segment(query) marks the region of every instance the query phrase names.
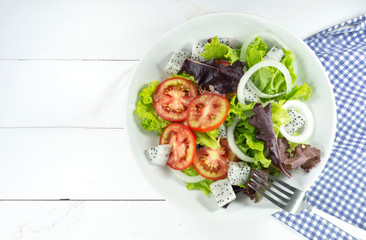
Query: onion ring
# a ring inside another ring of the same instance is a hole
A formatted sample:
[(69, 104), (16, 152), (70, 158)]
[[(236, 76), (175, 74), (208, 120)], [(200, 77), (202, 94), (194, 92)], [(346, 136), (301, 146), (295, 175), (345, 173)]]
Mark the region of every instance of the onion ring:
[(247, 162), (254, 162), (254, 159), (248, 156), (241, 151), (238, 147), (235, 142), (234, 133), (235, 128), (238, 123), (239, 123), (241, 119), (235, 116), (234, 121), (228, 128), (227, 131), (227, 136), (228, 144), (232, 152), (240, 159)]
[(314, 120), (313, 115), (311, 111), (306, 104), (300, 101), (296, 100), (289, 100), (283, 104), (283, 108), (287, 110), (292, 109), (298, 111), (305, 119), (305, 125), (303, 126), (303, 130), (301, 134), (294, 136), (286, 132), (284, 126), (281, 126), (280, 129), (281, 134), (289, 141), (296, 143), (303, 143), (307, 141), (311, 136), (314, 129)]
[[(245, 104), (244, 99), (244, 94), (243, 90), (244, 90), (246, 84), (248, 83), (248, 87), (258, 95), (258, 97), (266, 98), (270, 98), (275, 97), (281, 95), (285, 93), (290, 93), (292, 89), (292, 79), (290, 73), (286, 67), (281, 63), (274, 60), (268, 59), (269, 60), (264, 60), (252, 66), (243, 76), (240, 81), (237, 89), (237, 93), (238, 101), (243, 104)], [(282, 72), (285, 78), (286, 83), (287, 87), (286, 91), (277, 94), (271, 95), (266, 94), (258, 90), (255, 86), (251, 81), (248, 81), (252, 74), (261, 68), (265, 67), (269, 67), (270, 66), (274, 67), (276, 68)]]
[(175, 170), (170, 168), (170, 169), (175, 176), (176, 177), (180, 180), (186, 183), (196, 183), (204, 180), (207, 179), (201, 176), (202, 175), (193, 176), (189, 176), (184, 173), (183, 172), (179, 170)]

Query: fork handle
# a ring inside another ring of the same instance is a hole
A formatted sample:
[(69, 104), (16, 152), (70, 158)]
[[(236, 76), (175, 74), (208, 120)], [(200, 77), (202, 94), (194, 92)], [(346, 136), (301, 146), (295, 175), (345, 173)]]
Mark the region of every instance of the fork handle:
[(361, 240), (366, 240), (366, 231), (353, 225), (343, 221), (318, 209), (312, 206), (311, 211), (314, 213), (322, 217), (338, 227), (344, 231), (348, 233), (354, 237)]

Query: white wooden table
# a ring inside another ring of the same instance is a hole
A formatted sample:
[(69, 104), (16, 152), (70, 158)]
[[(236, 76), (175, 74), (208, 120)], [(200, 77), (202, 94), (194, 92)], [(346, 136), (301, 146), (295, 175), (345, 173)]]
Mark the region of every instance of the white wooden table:
[[(281, 0), (276, 2), (268, 0), (245, 1), (141, 0), (128, 1), (120, 0), (48, 0), (0, 0), (0, 215), (0, 239), (208, 239), (220, 239), (240, 236), (244, 239), (303, 239), (300, 234), (270, 216), (236, 223), (214, 222), (203, 222), (196, 216), (191, 216), (172, 206), (151, 189), (135, 164), (127, 144), (124, 116), (126, 90), (130, 73), (144, 53), (160, 35), (179, 23), (196, 16), (219, 11), (237, 11), (256, 14), (277, 22), (304, 38), (326, 28), (366, 12), (366, 0), (313, 0), (301, 1)], [(253, 222), (257, 222), (257, 227), (253, 227)]]

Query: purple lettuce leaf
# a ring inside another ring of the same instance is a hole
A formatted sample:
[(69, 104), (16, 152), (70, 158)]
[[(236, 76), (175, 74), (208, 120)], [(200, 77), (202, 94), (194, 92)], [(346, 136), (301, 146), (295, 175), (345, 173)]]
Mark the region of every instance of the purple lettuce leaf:
[(316, 164), (320, 162), (320, 150), (307, 144), (300, 144), (296, 146), (293, 152), (293, 157), (290, 157), (290, 153), (286, 151), (289, 147), (289, 144), (286, 138), (280, 138), (279, 140), (278, 138), (278, 143), (280, 151), (281, 156), (282, 156), (281, 160), (287, 169), (294, 169), (300, 166), (303, 169), (307, 172), (309, 172), (311, 168), (315, 167)]
[(213, 89), (218, 92), (222, 94), (231, 93), (235, 93), (238, 85), (241, 78), (244, 74), (243, 68), (246, 64), (244, 62), (236, 61), (232, 65), (228, 66), (224, 66), (223, 64), (217, 64), (214, 59), (212, 59), (205, 63), (198, 62), (187, 58), (183, 64), (181, 70), (186, 73), (194, 76), (194, 78), (202, 89)]
[(281, 155), (278, 144), (276, 136), (274, 131), (271, 112), (271, 103), (267, 104), (264, 108), (260, 102), (259, 102), (254, 105), (253, 109), (254, 115), (249, 119), (249, 123), (257, 128), (258, 132), (255, 136), (257, 140), (263, 141), (265, 142), (265, 146), (269, 151), (272, 162), (275, 165), (289, 177), (291, 177), (291, 175), (284, 167), (281, 160)]

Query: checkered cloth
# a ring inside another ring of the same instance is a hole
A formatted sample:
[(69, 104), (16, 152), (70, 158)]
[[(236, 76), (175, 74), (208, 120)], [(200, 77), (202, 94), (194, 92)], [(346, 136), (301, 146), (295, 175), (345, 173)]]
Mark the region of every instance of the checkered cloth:
[[(366, 99), (366, 14), (341, 24), (331, 27), (304, 40), (319, 58), (328, 74), (334, 93), (337, 106), (337, 132), (332, 153), (320, 177), (308, 192), (310, 204), (332, 215), (366, 230)], [(282, 211), (273, 215), (309, 239), (355, 239), (332, 224), (317, 215), (308, 212), (304, 212), (298, 215), (292, 215)]]

